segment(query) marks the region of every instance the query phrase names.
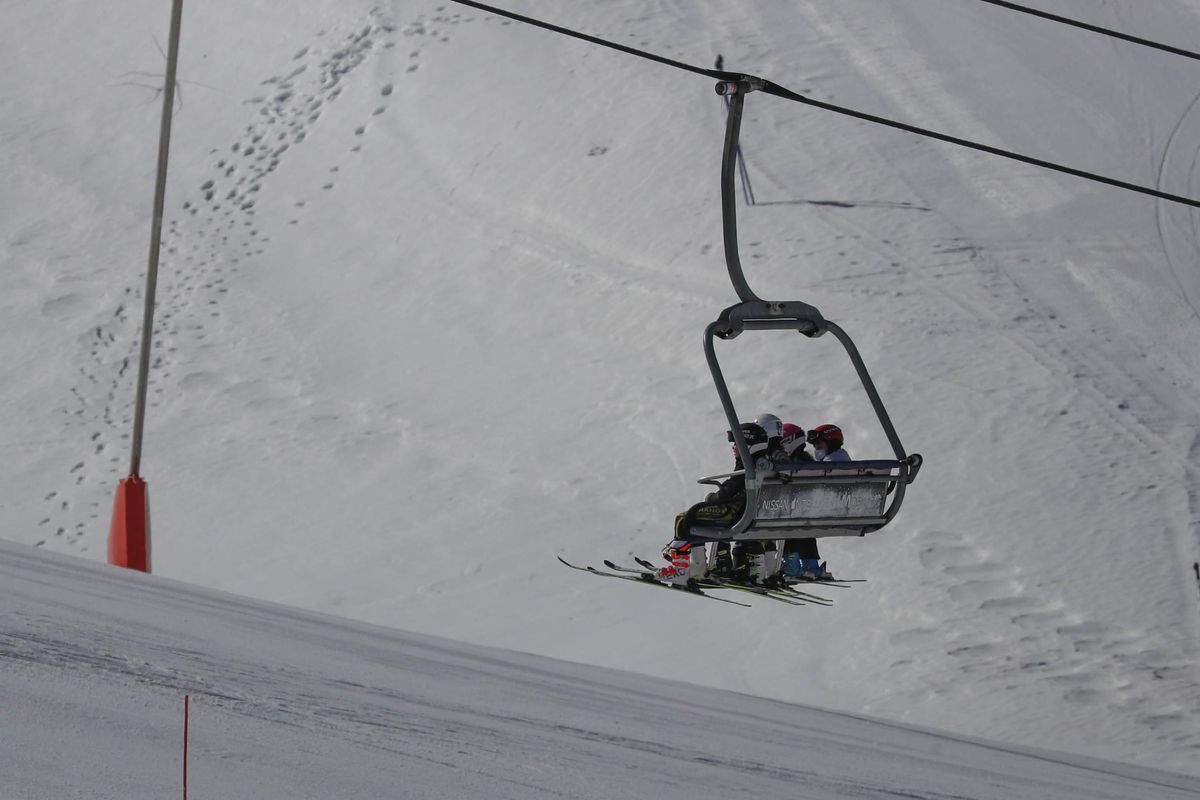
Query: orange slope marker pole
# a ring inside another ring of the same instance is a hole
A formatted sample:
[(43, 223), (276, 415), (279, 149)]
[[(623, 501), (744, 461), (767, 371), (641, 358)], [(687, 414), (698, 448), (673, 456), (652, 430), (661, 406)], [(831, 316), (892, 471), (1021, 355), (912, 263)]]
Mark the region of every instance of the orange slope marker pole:
[(121, 480), (117, 488), (108, 543), (108, 564), (149, 573), (151, 569), (150, 532), (150, 519), (147, 483), (139, 477), (133, 476)]
[(144, 308), (134, 421), (130, 472), (128, 477), (120, 481), (116, 494), (108, 544), (109, 564), (150, 573), (150, 521), (146, 482), (140, 477), (140, 467), (153, 328), (153, 317), (161, 241), (172, 114), (174, 103), (183, 0), (173, 0), (160, 130), (151, 237), (144, 300)]

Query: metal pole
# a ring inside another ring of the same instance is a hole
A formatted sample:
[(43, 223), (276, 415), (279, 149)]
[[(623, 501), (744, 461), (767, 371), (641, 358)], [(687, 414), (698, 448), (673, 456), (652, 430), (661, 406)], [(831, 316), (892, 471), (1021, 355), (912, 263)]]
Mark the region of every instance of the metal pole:
[(145, 299), (133, 434), (130, 476), (139, 477), (153, 328), (154, 310), (161, 239), (170, 136), (175, 89), (183, 0), (173, 0), (161, 121), (151, 238), (146, 279)]

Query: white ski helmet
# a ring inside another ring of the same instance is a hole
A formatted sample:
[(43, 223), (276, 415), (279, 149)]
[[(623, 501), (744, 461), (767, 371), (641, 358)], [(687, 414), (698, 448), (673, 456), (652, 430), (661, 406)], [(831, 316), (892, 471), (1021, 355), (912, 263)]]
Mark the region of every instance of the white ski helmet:
[(783, 424), (779, 417), (770, 413), (764, 413), (753, 421), (758, 425), (766, 432), (768, 439), (782, 439), (784, 435), (783, 428)]

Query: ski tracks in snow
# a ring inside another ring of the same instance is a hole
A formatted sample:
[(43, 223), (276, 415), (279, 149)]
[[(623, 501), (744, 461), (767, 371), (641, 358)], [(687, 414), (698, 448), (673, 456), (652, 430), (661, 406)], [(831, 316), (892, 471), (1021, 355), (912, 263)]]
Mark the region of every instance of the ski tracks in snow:
[[(1070, 564), (1063, 555), (1076, 547), (1103, 547), (1103, 535), (1151, 536), (1157, 527), (1181, 535), (1167, 514), (1123, 531), (1105, 532), (1097, 541), (1090, 527), (1097, 524), (1120, 526), (1121, 521), (1081, 520), (1077, 530), (1045, 531), (1029, 521), (1029, 508), (1009, 505), (1003, 524), (1014, 529), (984, 544), (987, 531), (917, 530), (907, 539), (916, 550), (923, 578), (942, 593), (948, 618), (945, 625), (927, 622), (891, 636), (899, 649), (926, 651), (935, 647), (941, 666), (970, 674), (977, 681), (1005, 691), (1028, 685), (1031, 673), (1070, 704), (1106, 706), (1123, 720), (1133, 720), (1147, 743), (1168, 739), (1200, 750), (1200, 734), (1193, 721), (1199, 713), (1194, 642), (1157, 615), (1149, 615), (1145, 626), (1129, 627), (1108, 623), (1104, 609), (1081, 606), (1070, 590)], [(1007, 436), (1011, 428), (1055, 441), (1080, 440), (1083, 453), (1070, 457), (1090, 464), (1087, 474), (1052, 469), (1046, 476), (1068, 503), (1084, 486), (1136, 502), (1140, 494), (1165, 497), (1184, 484), (1197, 485), (1193, 456), (1170, 441), (1170, 431), (1147, 421), (1175, 418), (1174, 400), (1168, 407), (1152, 392), (1137, 397), (1128, 396), (1131, 386), (1150, 385), (1143, 360), (1134, 357), (1115, 357), (1123, 345), (1106, 339), (1097, 347), (1095, 334), (1074, 330), (984, 248), (968, 244), (942, 243), (925, 258), (905, 265), (906, 279), (919, 281), (931, 296), (941, 297), (946, 307), (946, 319), (917, 320), (914, 324), (952, 329), (961, 318), (964, 331), (985, 332), (988, 351), (998, 358), (1006, 349), (1041, 367), (1051, 385), (1062, 384), (1064, 390), (1030, 386), (1024, 404), (1045, 396), (1036, 421), (1020, 422), (1019, 416), (1004, 410), (999, 420), (986, 420), (987, 437)], [(1111, 582), (1112, 597), (1151, 608), (1157, 592), (1138, 582), (1152, 581), (1152, 576), (1130, 575), (1115, 565), (1112, 575), (1095, 576), (1095, 580)], [(1156, 461), (1153, 469), (1132, 470), (1119, 459), (1087, 454), (1090, 441), (1100, 441), (1103, 430), (1104, 448), (1125, 453), (1148, 447)], [(929, 691), (927, 658), (902, 659), (894, 667), (920, 667), (911, 677), (918, 687), (907, 700), (919, 704)], [(1028, 570), (1017, 567), (1048, 536), (1058, 540), (1048, 566), (1033, 560)], [(940, 364), (947, 374), (970, 374), (968, 364)], [(864, 233), (843, 216), (836, 221), (846, 230)], [(1177, 474), (1188, 479), (1163, 481), (1154, 476)], [(1024, 536), (1021, 548), (1013, 549), (1011, 536)]]
[[(1108, 707), (1114, 718), (1132, 720), (1145, 731), (1146, 742), (1169, 741), (1174, 749), (1183, 743), (1200, 751), (1200, 734), (1193, 725), (1200, 706), (1195, 700), (1192, 661), (1187, 655), (1163, 643), (1160, 636), (1152, 630), (1110, 624), (1068, 604), (1045, 579), (1028, 573), (1001, 555), (954, 531), (923, 531), (911, 539), (932, 589), (946, 593), (947, 623), (923, 624), (892, 634), (891, 641), (900, 647), (944, 651), (943, 667), (969, 675), (979, 691), (1014, 691), (1029, 685), (1031, 676), (1045, 689), (1058, 694), (1069, 704)], [(926, 661), (910, 700), (917, 702), (942, 683)], [(1136, 602), (1136, 585), (1113, 584), (1113, 590)], [(895, 662), (891, 667), (902, 670), (915, 666), (912, 659)], [(949, 677), (943, 685), (962, 686), (961, 680)], [(957, 632), (947, 640), (945, 630)]]
[[(912, 671), (901, 683), (914, 686), (903, 702), (917, 704), (925, 700), (939, 668), (957, 670), (1004, 692), (1028, 685), (1031, 674), (1070, 704), (1106, 706), (1123, 719), (1134, 721), (1150, 742), (1167, 738), (1200, 749), (1200, 735), (1193, 722), (1200, 710), (1194, 691), (1196, 679), (1191, 641), (1152, 615), (1142, 628), (1107, 623), (1103, 609), (1082, 607), (1056, 584), (1055, 572), (1070, 569), (1069, 562), (1048, 568), (1035, 560), (1028, 570), (1018, 567), (1029, 548), (1013, 550), (1007, 534), (984, 544), (987, 533), (916, 529), (905, 540), (916, 551), (922, 579), (943, 596), (947, 620), (927, 620), (890, 637), (898, 651), (920, 652), (918, 658), (901, 657), (891, 668)], [(989, 350), (1013, 349), (1071, 387), (1068, 394), (1057, 397), (1060, 406), (1039, 409), (1053, 438), (1090, 437), (1097, 426), (1106, 431), (1116, 450), (1150, 447), (1180, 474), (1189, 475), (1192, 456), (1173, 447), (1165, 434), (1142, 420), (1170, 416), (1165, 408), (1145, 408), (1153, 397), (1138, 397), (1136, 411), (1121, 395), (1141, 380), (1139, 360), (1115, 359), (1087, 345), (981, 247), (943, 243), (924, 260), (905, 265), (906, 278), (944, 301), (947, 313), (911, 323), (954, 331), (959, 317), (965, 327), (995, 334)], [(1135, 482), (1151, 475), (1124, 471), (1115, 460), (1096, 462), (1094, 475), (1057, 474), (1058, 490), (1070, 496), (1079, 484), (1130, 497), (1171, 488)], [(1085, 545), (1091, 535), (1085, 520), (1077, 530), (1048, 532), (1026, 523), (1028, 508), (1010, 506), (1006, 524), (1037, 540), (1052, 535), (1063, 540), (1053, 552)], [(1126, 603), (1147, 604), (1153, 592), (1138, 591), (1139, 578), (1117, 569), (1111, 579), (1112, 593)], [(833, 220), (865, 247), (879, 247), (845, 216)], [(938, 363), (951, 375), (969, 366)], [(1007, 412), (1001, 420), (984, 424), (1012, 428)], [(1116, 535), (1147, 535), (1149, 531), (1134, 528)], [(1042, 431), (1044, 425), (1028, 423), (1028, 432)]]
[[(1158, 200), (1155, 204), (1155, 221), (1165, 259), (1184, 300), (1199, 321), (1200, 315), (1197, 300), (1198, 273), (1194, 265), (1200, 252), (1200, 214), (1197, 210)], [(1177, 191), (1195, 197), (1200, 156), (1200, 94), (1196, 95), (1183, 112), (1167, 138), (1159, 165), (1155, 187), (1165, 191)], [(1186, 460), (1187, 488), (1191, 513), (1192, 536), (1190, 541), (1180, 544), (1180, 557), (1185, 562), (1200, 555), (1200, 415), (1194, 417), (1197, 432), (1193, 438)], [(1180, 176), (1183, 180), (1171, 180), (1168, 176)]]
[[(215, 395), (231, 397), (253, 408), (295, 407), (299, 390), (296, 382), (267, 367), (270, 354), (238, 354), (243, 370), (225, 370), (233, 350), (245, 347), (228, 330), (244, 320), (224, 320), (240, 272), (252, 269), (269, 248), (270, 237), (255, 218), (265, 205), (275, 210), (283, 199), (272, 195), (271, 180), (292, 159), (319, 125), (344, 125), (348, 154), (361, 152), (372, 118), (385, 113), (395, 96), (393, 82), (374, 87), (377, 106), (356, 124), (327, 113), (352, 80), (366, 77), (360, 67), (381, 52), (410, 42), (404, 75), (420, 70), (423, 41), (447, 41), (446, 27), (464, 21), (458, 13), (418, 19), (402, 26), (391, 23), (377, 7), (361, 19), (319, 33), (309, 44), (300, 48), (282, 71), (261, 81), (259, 92), (244, 102), (257, 113), (233, 143), (212, 149), (209, 174), (180, 199), (168, 198), (173, 208), (164, 225), (148, 399), (148, 425), (165, 400), (182, 395), (200, 402)], [(89, 444), (64, 470), (61, 480), (44, 496), (45, 510), (38, 524), (43, 533), (36, 544), (85, 553), (104, 534), (111, 494), (127, 463), (131, 433), (143, 300), (144, 271), (136, 284), (124, 287), (114, 310), (80, 332), (79, 378), (62, 413), (65, 426)], [(334, 164), (306, 198), (286, 198), (296, 208), (289, 224), (300, 225), (305, 209), (334, 187), (339, 165)], [(304, 169), (303, 157), (293, 159)]]
[[(984, 469), (1033, 469), (1082, 512), (1078, 530), (1041, 531), (1022, 503), (998, 503), (1013, 530), (988, 539), (990, 531), (917, 530), (905, 537), (933, 591), (943, 593), (948, 624), (928, 619), (890, 637), (900, 655), (890, 671), (904, 688), (898, 707), (921, 707), (940, 668), (964, 672), (1002, 692), (1029, 685), (1031, 675), (1071, 705), (1103, 706), (1138, 729), (1131, 737), (1150, 747), (1158, 740), (1200, 749), (1194, 641), (1175, 626), (1176, 615), (1147, 614), (1144, 627), (1109, 623), (1104, 608), (1081, 605), (1085, 593), (1058, 584), (1057, 571), (1071, 569), (1066, 555), (1091, 541), (1103, 549), (1105, 536), (1147, 536), (1147, 546), (1162, 548), (1163, 533), (1178, 545), (1165, 550), (1192, 565), (1184, 541), (1194, 539), (1198, 455), (1178, 446), (1179, 419), (1200, 420), (1200, 403), (1157, 386), (1164, 380), (1138, 346), (1058, 318), (1053, 301), (1039, 294), (1033, 265), (1060, 270), (1053, 254), (1030, 253), (1012, 266), (942, 214), (914, 215), (907, 230), (872, 229), (851, 214), (821, 214), (827, 224), (851, 239), (877, 272), (871, 282), (856, 281), (848, 288), (860, 305), (875, 295), (883, 306), (891, 296), (896, 330), (940, 354), (931, 358), (928, 379), (958, 385), (977, 401), (998, 406), (998, 417), (980, 420), (983, 439), (1019, 434), (1072, 444), (1062, 464), (990, 464)], [(838, 22), (809, 15), (828, 38), (844, 43), (851, 63), (886, 96), (905, 97), (904, 80), (921, 78), (942, 102), (917, 123), (989, 140), (996, 139), (938, 87), (930, 70), (906, 47), (870, 51), (834, 29)], [(1021, 194), (979, 169), (975, 160), (945, 155), (982, 197), (1016, 218), (1057, 206), (1070, 198), (1046, 178), (1020, 179), (1038, 190)], [(1129, 574), (1115, 564), (1111, 574), (1094, 577), (1112, 584), (1110, 598), (1161, 609), (1165, 587), (1137, 586), (1158, 577)], [(954, 355), (973, 351), (976, 358), (1027, 362), (1043, 377), (1015, 388), (985, 375), (978, 362), (955, 363)], [(1123, 511), (1110, 521), (1081, 503), (1083, 488), (1121, 506), (1164, 508), (1152, 517)], [(909, 309), (901, 299), (910, 280), (941, 302), (943, 313)], [(1056, 539), (1051, 564), (1028, 559), (1047, 535)], [(977, 348), (936, 350), (939, 339), (975, 338)], [(1199, 148), (1177, 146), (1176, 153), (1186, 154), (1189, 188)], [(1180, 513), (1184, 494), (1191, 505), (1192, 530), (1186, 530)], [(1147, 452), (1149, 465), (1132, 464), (1116, 454)], [(1189, 601), (1168, 607), (1191, 609), (1192, 580), (1177, 583)], [(939, 204), (892, 170), (931, 209)], [(839, 281), (825, 281), (827, 288), (846, 290)]]

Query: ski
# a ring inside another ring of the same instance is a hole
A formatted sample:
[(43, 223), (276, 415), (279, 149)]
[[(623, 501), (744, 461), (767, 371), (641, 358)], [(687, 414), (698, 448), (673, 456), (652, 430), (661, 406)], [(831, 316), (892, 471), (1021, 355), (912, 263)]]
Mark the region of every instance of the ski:
[[(738, 589), (766, 595), (800, 604), (808, 604), (826, 606), (833, 606), (833, 601), (817, 595), (797, 591), (781, 586), (768, 586), (757, 584), (747, 584), (725, 579), (711, 577), (704, 579), (725, 588)], [(703, 581), (701, 585), (706, 585)]]
[[(708, 578), (723, 584), (722, 588), (749, 590), (758, 593), (778, 592), (789, 597), (795, 597), (819, 605), (832, 605), (833, 601), (824, 597), (795, 589), (789, 583), (771, 587), (758, 585), (749, 585), (721, 579)], [(646, 560), (635, 556), (635, 561), (641, 566), (649, 570), (653, 570), (653, 564)], [(611, 567), (617, 567), (610, 562), (604, 562)]]
[[(755, 586), (728, 581), (706, 578), (695, 581), (700, 589), (725, 589), (741, 591), (783, 602), (790, 605), (806, 605), (798, 593), (776, 593), (767, 587)], [(624, 573), (646, 576), (654, 576), (656, 573), (621, 566), (605, 559), (604, 564), (611, 569)], [(649, 563), (639, 559), (634, 559), (644, 566)]]
[[(794, 599), (775, 594), (765, 588), (707, 579), (696, 580), (696, 585), (701, 589), (726, 589), (742, 591), (756, 595), (767, 597), (791, 605), (806, 605), (797, 594)], [(652, 580), (659, 581), (657, 573), (641, 569), (635, 569), (618, 565), (608, 559), (602, 562), (610, 569), (620, 573), (641, 576), (645, 580)]]
[(804, 585), (824, 585), (839, 588), (851, 588), (849, 584), (854, 583), (867, 582), (867, 579), (849, 579), (827, 578), (817, 578), (809, 579), (801, 578), (786, 581), (785, 585), (789, 587)]
[(790, 586), (783, 584), (773, 587), (773, 588), (788, 595), (794, 595), (818, 604), (827, 605), (833, 605), (833, 601), (824, 597), (806, 592), (800, 591)]
[[(799, 592), (758, 585), (746, 584), (709, 577), (698, 581), (700, 587), (706, 589), (727, 589), (741, 591), (777, 600), (792, 605), (832, 605), (832, 601), (817, 596)], [(635, 556), (635, 561), (645, 570), (637, 570), (618, 565), (608, 560), (603, 561), (606, 566), (616, 571), (641, 575), (656, 575), (649, 571), (654, 567), (651, 563)]]
[(639, 575), (623, 574), (602, 571), (590, 566), (578, 566), (570, 563), (558, 556), (559, 561), (566, 566), (573, 569), (604, 577), (609, 577), (636, 582), (645, 585), (650, 585), (681, 592), (691, 595), (744, 607), (753, 607), (748, 604), (729, 599), (707, 594), (697, 589), (676, 586), (662, 582), (648, 575)]
[(635, 558), (635, 560), (644, 568), (640, 569), (634, 569), (618, 565), (611, 561), (606, 559), (603, 563), (609, 568), (617, 571), (635, 574), (657, 576), (657, 571), (655, 571), (650, 563), (643, 560)]
[(815, 602), (807, 598), (803, 598), (798, 594), (779, 592), (765, 587), (709, 578), (698, 581), (698, 585), (706, 589), (726, 589), (744, 592), (767, 598), (795, 606), (814, 605), (826, 605), (826, 603)]

